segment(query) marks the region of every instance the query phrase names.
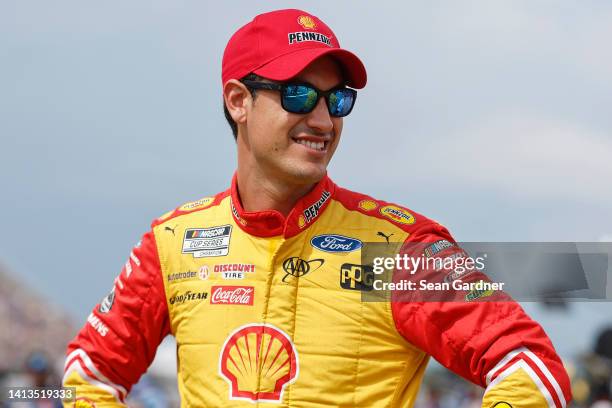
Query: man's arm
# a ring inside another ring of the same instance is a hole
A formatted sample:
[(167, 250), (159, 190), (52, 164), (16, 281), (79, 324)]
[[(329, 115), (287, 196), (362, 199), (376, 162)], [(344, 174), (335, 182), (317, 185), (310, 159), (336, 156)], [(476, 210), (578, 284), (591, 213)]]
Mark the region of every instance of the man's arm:
[[(392, 303), (393, 314), (398, 330), (408, 341), (430, 354), (443, 365), (470, 381), (486, 388), (482, 407), (525, 408), (546, 407), (565, 408), (571, 399), (570, 382), (562, 363), (549, 339), (539, 324), (531, 319), (516, 302), (503, 292), (486, 293), (486, 301), (469, 300), (468, 291), (450, 292), (446, 301), (427, 301), (422, 292), (410, 294), (407, 302), (396, 301)], [(433, 222), (414, 232), (403, 247), (410, 253), (409, 244), (417, 242), (434, 242), (442, 240), (455, 244), (447, 229)], [(449, 281), (448, 273), (431, 270), (421, 270), (412, 275), (396, 272), (394, 279), (426, 280), (432, 282)], [(455, 245), (440, 251), (435, 257), (463, 256), (463, 250)], [(489, 280), (481, 272), (463, 273), (462, 281), (475, 282), (482, 279)]]
[(169, 332), (168, 311), (156, 243), (153, 233), (149, 231), (133, 250), (120, 275), (116, 278), (112, 292), (91, 312), (84, 326), (68, 346), (63, 383), (65, 387), (76, 387), (76, 396), (94, 403), (102, 403), (106, 406), (123, 406), (127, 394), (153, 360), (158, 345)]

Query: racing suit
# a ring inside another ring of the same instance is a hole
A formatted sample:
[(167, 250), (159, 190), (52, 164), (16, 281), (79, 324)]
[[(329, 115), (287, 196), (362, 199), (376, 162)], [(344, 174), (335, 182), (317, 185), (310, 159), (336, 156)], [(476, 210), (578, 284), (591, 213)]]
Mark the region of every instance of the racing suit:
[[(372, 289), (372, 269), (361, 262), (362, 243), (378, 242), (408, 253), (406, 243), (426, 242), (425, 253), (448, 257), (462, 253), (444, 226), (405, 208), (340, 188), (326, 176), (310, 193), (301, 198), (286, 218), (277, 211), (247, 212), (241, 207), (235, 175), (229, 190), (184, 205), (158, 218), (133, 250), (112, 291), (92, 312), (83, 328), (68, 346), (63, 385), (76, 387), (82, 406), (122, 406), (129, 391), (153, 360), (159, 342), (170, 333), (177, 342), (178, 385), (183, 407), (233, 406), (318, 407), (347, 406), (370, 407), (412, 407), (430, 356), (467, 380), (486, 388), (482, 407), (566, 407), (571, 397), (569, 381), (562, 363), (542, 328), (502, 292), (486, 293), (490, 301), (432, 301), (390, 298), (370, 302), (362, 301), (362, 294)], [(457, 291), (454, 300), (466, 299), (470, 293)], [(467, 275), (465, 281), (481, 279), (478, 272)]]

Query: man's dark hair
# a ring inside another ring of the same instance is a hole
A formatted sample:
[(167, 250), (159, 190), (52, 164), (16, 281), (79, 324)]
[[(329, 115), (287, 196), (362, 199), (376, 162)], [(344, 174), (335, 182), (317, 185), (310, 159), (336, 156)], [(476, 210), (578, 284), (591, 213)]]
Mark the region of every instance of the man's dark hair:
[[(237, 136), (238, 130), (236, 123), (231, 116), (226, 106), (225, 101), (223, 101), (223, 108), (225, 117), (232, 131), (235, 140), (237, 140)], [(256, 81), (262, 80), (263, 78), (255, 74), (249, 74), (244, 77), (240, 79), (241, 82), (245, 80)], [(257, 99), (256, 98), (256, 90), (247, 86), (252, 96), (253, 100)]]

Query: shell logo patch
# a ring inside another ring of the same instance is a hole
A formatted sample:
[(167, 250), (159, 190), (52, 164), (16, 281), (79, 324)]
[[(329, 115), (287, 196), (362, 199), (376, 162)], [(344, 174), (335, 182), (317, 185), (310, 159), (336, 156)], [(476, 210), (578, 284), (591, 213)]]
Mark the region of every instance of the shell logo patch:
[(395, 222), (402, 224), (415, 224), (415, 219), (413, 215), (404, 209), (400, 207), (393, 205), (388, 205), (380, 208), (380, 213), (384, 216), (390, 219)]
[(378, 205), (375, 201), (371, 200), (363, 200), (358, 203), (359, 208), (365, 211), (370, 211), (377, 208), (379, 206)]
[(213, 197), (206, 197), (196, 201), (190, 202), (183, 205), (178, 209), (181, 211), (189, 211), (193, 210), (207, 207), (212, 204), (212, 203), (214, 199)]
[(300, 215), (298, 219), (298, 224), (299, 228), (305, 228), (303, 227), (307, 224), (306, 223), (305, 219), (303, 215)]
[(313, 19), (309, 16), (308, 16), (303, 15), (298, 17), (298, 23), (305, 29), (316, 29), (316, 24)]
[(96, 406), (90, 399), (86, 398), (77, 398), (75, 401), (73, 406), (76, 408), (95, 408)]
[(297, 379), (299, 372), (298, 354), (289, 336), (281, 330), (269, 324), (249, 324), (239, 328), (228, 336), (220, 353), (219, 368), (220, 375), (229, 383), (229, 399), (234, 400), (245, 400), (251, 402), (282, 402), (284, 388)]

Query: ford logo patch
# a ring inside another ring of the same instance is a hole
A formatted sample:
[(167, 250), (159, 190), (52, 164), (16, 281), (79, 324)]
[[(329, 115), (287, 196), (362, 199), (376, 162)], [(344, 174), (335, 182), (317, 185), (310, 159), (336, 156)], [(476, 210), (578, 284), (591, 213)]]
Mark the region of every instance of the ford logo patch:
[(327, 252), (351, 252), (361, 248), (363, 243), (360, 240), (340, 235), (332, 234), (326, 235), (319, 235), (312, 238), (311, 243), (312, 246), (320, 250)]

